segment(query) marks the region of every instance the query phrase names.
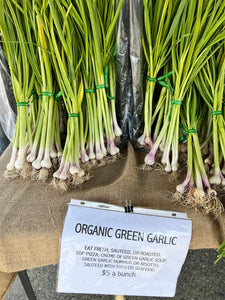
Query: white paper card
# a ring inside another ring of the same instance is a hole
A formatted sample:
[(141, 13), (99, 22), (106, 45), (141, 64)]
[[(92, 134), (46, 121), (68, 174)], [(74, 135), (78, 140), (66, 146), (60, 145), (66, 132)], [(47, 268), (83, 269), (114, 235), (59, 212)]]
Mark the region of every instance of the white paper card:
[[(119, 211), (113, 206), (113, 210), (108, 210), (107, 205), (103, 205), (102, 209), (97, 208), (81, 207), (73, 205), (69, 205), (67, 215), (65, 220), (61, 242), (61, 247), (58, 278), (58, 292), (71, 293), (102, 294), (148, 296), (173, 297), (175, 294), (177, 280), (188, 251), (191, 238), (192, 226), (191, 220), (187, 218), (178, 218), (179, 212), (174, 218), (170, 212), (165, 212), (165, 216), (161, 217), (158, 212), (154, 215), (154, 211), (143, 209), (145, 214), (137, 213), (126, 213)], [(153, 213), (149, 216), (149, 212)]]

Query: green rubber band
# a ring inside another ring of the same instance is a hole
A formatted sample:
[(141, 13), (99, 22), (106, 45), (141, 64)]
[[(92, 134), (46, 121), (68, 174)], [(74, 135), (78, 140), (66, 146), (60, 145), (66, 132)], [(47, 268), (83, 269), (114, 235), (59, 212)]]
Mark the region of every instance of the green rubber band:
[(97, 91), (99, 89), (105, 89), (105, 84), (100, 84), (102, 85), (97, 85), (96, 87)]
[(151, 82), (156, 82), (158, 80), (155, 78), (153, 78), (149, 76), (147, 76), (146, 79)]
[(171, 105), (182, 105), (183, 101), (177, 100), (172, 99), (171, 101)]
[(28, 102), (19, 102), (18, 101), (17, 106), (28, 106)]
[(104, 71), (104, 75), (105, 85), (107, 98), (111, 100), (115, 100), (116, 98), (112, 96), (110, 96), (108, 91), (109, 85), (108, 77), (109, 75), (109, 67), (107, 66), (105, 66)]
[(179, 143), (181, 143), (187, 140), (187, 134), (184, 128), (182, 123), (180, 121), (179, 123), (179, 127), (181, 131), (183, 136), (182, 135), (179, 139)]
[(187, 131), (187, 135), (191, 133), (197, 134), (197, 130), (195, 129), (188, 129)]
[(187, 140), (187, 137), (181, 136), (179, 139), (179, 143), (182, 143)]
[(53, 93), (49, 92), (44, 92), (40, 95), (37, 96), (38, 99), (42, 99), (44, 95), (45, 96), (54, 96), (54, 100), (57, 101), (58, 101), (61, 96), (62, 96), (62, 92), (60, 90), (58, 93), (54, 95)]
[(213, 111), (212, 114), (212, 116), (222, 115), (222, 111)]
[(107, 92), (107, 98), (111, 100), (115, 100), (116, 98), (117, 97), (110, 96)]
[(169, 88), (172, 94), (174, 93), (174, 90), (169, 80), (168, 81)]
[(171, 71), (157, 78), (157, 81), (161, 81), (171, 76), (172, 76), (173, 72), (174, 71)]
[(117, 44), (115, 43), (113, 50), (112, 56), (115, 61), (116, 57), (117, 45)]
[(86, 94), (91, 93), (95, 93), (95, 89), (85, 89), (85, 92)]
[(147, 76), (147, 80), (151, 82), (155, 82), (158, 81), (159, 82), (164, 80), (169, 77), (173, 74), (173, 71), (171, 71), (163, 75), (158, 77), (159, 78), (153, 78), (149, 76)]
[(36, 91), (33, 89), (31, 92), (30, 96), (27, 98), (29, 99), (34, 95), (36, 95)]
[(183, 101), (171, 99), (171, 105), (169, 115), (169, 119), (168, 117), (169, 123), (171, 119), (172, 109), (173, 105), (182, 105)]
[(54, 95), (55, 100), (57, 100), (62, 96), (62, 92), (60, 90), (58, 93)]
[(104, 74), (105, 88), (107, 89), (109, 86), (108, 79), (109, 67), (107, 66), (105, 66), (104, 70)]
[(151, 82), (156, 82), (160, 84), (162, 86), (168, 89), (170, 89), (171, 93), (175, 92), (174, 91), (174, 90), (171, 85), (168, 79), (168, 85), (167, 83), (162, 80), (164, 80), (171, 76), (173, 73), (173, 71), (171, 71), (163, 75), (158, 77), (159, 78), (153, 78), (149, 76), (146, 77), (147, 80)]
[(121, 67), (120, 63), (116, 60), (117, 45), (116, 43), (115, 43), (112, 54), (112, 56), (111, 60), (116, 63), (116, 64), (120, 69)]
[(181, 122), (179, 123), (179, 127), (181, 130), (183, 135), (186, 136), (186, 132)]
[(51, 92), (42, 92), (42, 96), (53, 96), (55, 95)]
[[(29, 97), (28, 98), (28, 102), (32, 103), (37, 99), (37, 94), (34, 88), (31, 92)], [(30, 100), (33, 95), (36, 95), (36, 97), (33, 98), (31, 102)]]
[(197, 134), (197, 130), (195, 129), (188, 129), (186, 133), (183, 126), (180, 122), (179, 126), (182, 132), (183, 136), (182, 135), (179, 139), (179, 143), (181, 143), (187, 140), (187, 135), (191, 134), (189, 133)]
[(159, 80), (161, 81), (157, 81), (160, 85), (168, 89), (169, 89), (169, 85), (163, 81)]
[(54, 101), (58, 102), (59, 101), (61, 96), (62, 96), (62, 92), (60, 91), (54, 95)]
[(72, 118), (77, 117), (80, 115), (77, 113), (70, 113), (72, 114), (68, 114), (68, 118)]

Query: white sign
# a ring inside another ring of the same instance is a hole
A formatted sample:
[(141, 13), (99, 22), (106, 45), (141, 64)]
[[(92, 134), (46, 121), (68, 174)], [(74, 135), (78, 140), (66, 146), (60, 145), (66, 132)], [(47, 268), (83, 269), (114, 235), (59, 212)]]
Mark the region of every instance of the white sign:
[(69, 205), (62, 236), (58, 280), (58, 292), (69, 293), (103, 294), (122, 295), (150, 296), (171, 297), (175, 295), (177, 280), (188, 251), (191, 238), (192, 223), (186, 214), (158, 211), (138, 208), (134, 209), (134, 213), (124, 213), (124, 208), (84, 201), (73, 200), (74, 205)]

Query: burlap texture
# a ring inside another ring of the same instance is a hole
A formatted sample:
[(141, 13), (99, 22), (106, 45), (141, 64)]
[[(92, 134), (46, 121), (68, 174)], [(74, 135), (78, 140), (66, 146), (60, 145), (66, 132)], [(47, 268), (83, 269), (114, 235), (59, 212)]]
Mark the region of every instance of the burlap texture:
[(4, 300), (14, 281), (17, 274), (18, 273), (4, 273), (0, 272), (0, 300)]
[[(63, 194), (54, 190), (50, 183), (45, 183), (18, 178), (11, 180), (7, 180), (1, 177), (0, 186), (1, 193), (0, 198), (0, 271), (7, 273), (57, 263), (59, 258), (59, 254), (60, 238), (63, 226), (63, 222), (67, 211), (67, 204), (71, 198), (104, 202), (122, 206), (124, 205), (126, 200), (131, 200), (133, 205), (135, 206), (174, 211), (187, 212), (193, 223), (193, 233), (190, 249), (209, 248), (216, 248), (223, 240), (224, 225), (225, 221), (222, 216), (219, 220), (215, 220), (196, 211), (171, 202), (171, 198), (177, 183), (168, 181), (168, 176), (160, 174), (156, 171), (152, 173), (142, 171), (137, 169), (136, 165), (143, 162), (144, 154), (135, 152), (130, 145), (128, 150), (123, 157), (113, 164), (104, 166), (93, 171), (93, 177), (81, 186), (67, 192)], [(0, 171), (2, 176), (9, 158), (11, 152), (9, 148), (0, 159)]]

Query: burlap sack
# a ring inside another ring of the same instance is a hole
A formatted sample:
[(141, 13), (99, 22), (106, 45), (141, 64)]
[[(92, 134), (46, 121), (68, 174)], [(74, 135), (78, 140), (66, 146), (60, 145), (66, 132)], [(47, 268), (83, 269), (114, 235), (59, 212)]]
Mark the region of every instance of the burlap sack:
[(14, 281), (17, 274), (18, 273), (4, 273), (0, 272), (0, 300), (4, 300)]
[[(45, 183), (17, 178), (11, 180), (7, 180), (1, 177), (0, 186), (0, 271), (5, 272), (15, 272), (20, 270), (58, 263), (59, 255), (60, 238), (63, 226), (63, 222), (67, 211), (67, 204), (71, 198), (109, 203), (117, 205), (124, 206), (127, 199), (131, 200), (133, 205), (150, 208), (174, 211), (187, 212), (193, 223), (193, 233), (190, 249), (207, 248), (216, 248), (223, 240), (224, 225), (225, 223), (224, 216), (217, 220), (191, 209), (172, 203), (171, 198), (176, 186), (183, 178), (179, 178), (178, 182), (170, 182), (167, 175), (160, 174), (159, 172), (145, 172), (137, 169), (136, 166), (143, 162), (144, 153), (135, 153), (130, 145), (128, 150), (123, 157), (112, 164), (101, 167), (93, 171), (93, 177), (81, 186), (64, 193), (56, 192), (49, 182)], [(4, 154), (0, 161), (0, 171), (2, 175), (9, 160), (10, 152), (9, 148)]]

